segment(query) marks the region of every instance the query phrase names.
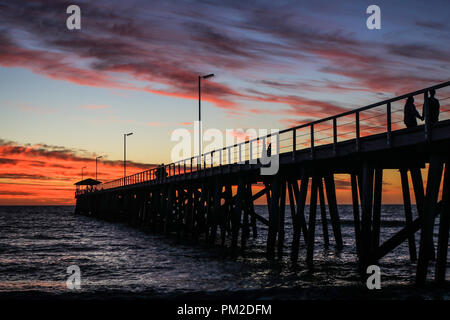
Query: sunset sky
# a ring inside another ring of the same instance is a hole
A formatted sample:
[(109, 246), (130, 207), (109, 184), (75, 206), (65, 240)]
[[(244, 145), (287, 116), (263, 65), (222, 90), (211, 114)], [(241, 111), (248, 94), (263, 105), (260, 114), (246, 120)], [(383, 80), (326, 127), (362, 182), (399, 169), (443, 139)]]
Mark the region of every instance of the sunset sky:
[[(127, 141), (128, 173), (134, 173), (157, 164), (170, 162), (170, 152), (175, 143), (170, 140), (171, 132), (178, 128), (191, 129), (198, 116), (197, 75), (215, 73), (215, 77), (204, 81), (202, 99), (204, 129), (263, 128), (286, 128), (449, 80), (450, 62), (450, 29), (448, 1), (268, 1), (103, 1), (6, 1), (0, 1), (0, 204), (74, 204), (73, 183), (81, 179), (81, 167), (86, 166), (85, 175), (95, 178), (95, 156), (104, 156), (99, 165), (99, 179), (105, 181), (122, 177), (123, 133), (135, 132)], [(388, 172), (386, 182), (386, 202), (401, 203), (397, 172)], [(75, 3), (81, 7), (81, 30), (68, 30), (66, 7)], [(381, 7), (381, 30), (368, 30), (366, 8), (373, 3)], [(346, 178), (342, 176), (340, 198), (349, 201)], [(437, 93), (445, 108), (450, 94), (448, 90)]]

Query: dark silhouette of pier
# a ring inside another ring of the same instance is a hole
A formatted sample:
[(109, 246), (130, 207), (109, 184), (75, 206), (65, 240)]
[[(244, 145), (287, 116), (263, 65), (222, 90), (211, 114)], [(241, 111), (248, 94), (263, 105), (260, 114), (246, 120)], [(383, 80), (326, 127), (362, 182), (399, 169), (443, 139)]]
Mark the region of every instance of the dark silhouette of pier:
[[(450, 81), (350, 111), (240, 143), (184, 160), (98, 185), (91, 192), (77, 192), (76, 212), (112, 221), (123, 221), (158, 232), (176, 235), (181, 238), (203, 239), (208, 242), (226, 244), (228, 238), (231, 253), (237, 254), (239, 246), (243, 251), (250, 236), (256, 237), (259, 223), (268, 226), (266, 255), (268, 259), (282, 259), (285, 246), (285, 220), (288, 206), (293, 227), (293, 240), (290, 246), (292, 263), (297, 263), (300, 241), (307, 246), (306, 264), (313, 271), (313, 260), (317, 209), (322, 218), (323, 238), (325, 245), (330, 245), (327, 222), (331, 223), (334, 244), (338, 250), (343, 247), (340, 219), (336, 195), (335, 174), (349, 175), (353, 208), (355, 242), (361, 273), (365, 274), (366, 267), (375, 263), (404, 242), (408, 242), (411, 261), (417, 261), (416, 284), (423, 285), (426, 281), (430, 260), (435, 260), (435, 282), (445, 283), (449, 230), (450, 206), (450, 119), (432, 123), (427, 113), (431, 90), (436, 91), (436, 98), (449, 85)], [(383, 172), (387, 169), (399, 169), (404, 203), (405, 226), (384, 243), (380, 243)], [(415, 97), (415, 101), (423, 101), (425, 124), (406, 128), (402, 120), (396, 121), (395, 116), (402, 116), (403, 106), (396, 111), (394, 105), (404, 102), (408, 97)], [(276, 175), (260, 175), (262, 148), (274, 134), (277, 141), (271, 152), (279, 157), (279, 169)], [(269, 213), (268, 219), (256, 214), (253, 201), (265, 196)], [(411, 177), (418, 216), (413, 218), (408, 173)], [(435, 221), (440, 214), (440, 220), (437, 244), (433, 240)], [(304, 215), (308, 192), (310, 196), (309, 216)], [(263, 185), (262, 190), (253, 193), (254, 184)], [(420, 236), (420, 245), (416, 249), (415, 234)], [(423, 179), (422, 170), (427, 167), (427, 179)], [(442, 199), (438, 197), (443, 179)], [(440, 114), (450, 111), (443, 109)]]

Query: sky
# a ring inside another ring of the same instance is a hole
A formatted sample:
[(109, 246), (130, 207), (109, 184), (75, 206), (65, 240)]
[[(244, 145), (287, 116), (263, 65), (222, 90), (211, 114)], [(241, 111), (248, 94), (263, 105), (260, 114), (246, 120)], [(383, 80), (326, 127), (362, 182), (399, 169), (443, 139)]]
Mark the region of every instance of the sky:
[[(449, 6), (447, 1), (290, 1), (103, 1), (18, 1), (0, 1), (0, 205), (23, 204), (74, 204), (73, 183), (81, 179), (81, 168), (85, 166), (84, 177), (95, 177), (95, 156), (103, 156), (98, 167), (98, 180), (107, 181), (122, 177), (123, 133), (134, 132), (127, 140), (128, 173), (135, 173), (162, 163), (171, 163), (170, 154), (175, 142), (171, 141), (171, 133), (180, 127), (191, 130), (198, 115), (197, 75), (215, 73), (215, 77), (202, 81), (202, 114), (204, 130), (214, 128), (221, 130), (243, 128), (282, 129), (325, 117), (449, 80), (450, 60)], [(400, 203), (398, 172), (388, 172), (385, 180), (386, 202)], [(368, 30), (366, 7), (375, 3), (381, 8), (381, 30)], [(68, 30), (66, 8), (74, 3), (81, 8), (81, 30)], [(337, 196), (348, 202), (348, 179), (341, 177)], [(444, 90), (436, 96), (442, 99), (450, 96), (450, 90)]]

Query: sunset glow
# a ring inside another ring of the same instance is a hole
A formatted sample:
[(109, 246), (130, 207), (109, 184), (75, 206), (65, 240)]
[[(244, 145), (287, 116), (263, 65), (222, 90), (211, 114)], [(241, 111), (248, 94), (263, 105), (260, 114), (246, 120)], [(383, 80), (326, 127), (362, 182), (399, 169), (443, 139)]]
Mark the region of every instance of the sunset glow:
[[(273, 128), (282, 129), (322, 118), (449, 80), (450, 53), (448, 29), (448, 4), (443, 1), (431, 6), (421, 1), (408, 1), (408, 12), (400, 2), (378, 1), (384, 13), (382, 29), (374, 31), (368, 30), (365, 25), (367, 1), (351, 1), (338, 3), (326, 1), (227, 1), (219, 2), (197, 1), (78, 1), (82, 14), (82, 30), (66, 30), (66, 1), (0, 1), (0, 205), (38, 205), (74, 204), (74, 183), (81, 179), (81, 169), (85, 166), (84, 177), (95, 178), (95, 156), (104, 156), (98, 163), (98, 177), (102, 182), (123, 177), (123, 133), (135, 132), (127, 141), (128, 175), (169, 162), (171, 150), (175, 143), (170, 140), (171, 132), (180, 127), (191, 129), (197, 118), (198, 74), (214, 73), (215, 77), (202, 83), (204, 129)], [(383, 202), (400, 204), (402, 198), (398, 171), (385, 173)], [(362, 115), (362, 136), (378, 132), (386, 121), (375, 112)], [(338, 199), (341, 203), (352, 203), (348, 176), (337, 177)], [(393, 130), (402, 128), (402, 102), (394, 106)], [(450, 89), (438, 93), (442, 110), (450, 110)], [(340, 129), (343, 138), (347, 130), (344, 124)], [(422, 100), (415, 103), (421, 111)]]

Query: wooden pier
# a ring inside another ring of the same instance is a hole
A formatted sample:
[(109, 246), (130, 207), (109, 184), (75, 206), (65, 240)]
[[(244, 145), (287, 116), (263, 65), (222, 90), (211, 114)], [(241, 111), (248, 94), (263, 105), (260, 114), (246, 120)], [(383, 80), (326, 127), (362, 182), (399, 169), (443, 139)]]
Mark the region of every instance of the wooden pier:
[[(262, 147), (274, 134), (247, 141), (195, 157), (98, 185), (93, 191), (76, 193), (76, 212), (112, 221), (123, 221), (161, 233), (174, 234), (182, 239), (187, 238), (228, 245), (233, 254), (243, 251), (250, 236), (256, 237), (259, 224), (268, 226), (266, 255), (268, 259), (282, 259), (284, 249), (290, 246), (290, 260), (297, 263), (301, 241), (306, 247), (307, 268), (314, 269), (315, 229), (322, 226), (324, 246), (334, 245), (338, 250), (343, 247), (339, 210), (336, 195), (335, 174), (348, 175), (351, 186), (355, 242), (361, 273), (365, 274), (367, 266), (374, 264), (405, 241), (409, 244), (410, 259), (417, 262), (416, 284), (425, 285), (430, 261), (435, 259), (435, 282), (445, 283), (450, 217), (450, 120), (443, 120), (433, 124), (428, 121), (423, 125), (406, 129), (401, 122), (393, 120), (393, 104), (402, 102), (410, 95), (428, 105), (428, 91), (434, 89), (438, 93), (450, 86), (450, 81), (441, 84), (282, 131), (276, 134), (276, 150), (271, 151), (279, 158), (279, 169), (276, 175), (261, 175)], [(387, 241), (380, 243), (383, 176), (386, 169), (398, 169), (403, 193), (405, 226)], [(269, 219), (255, 213), (254, 201), (262, 197), (267, 201)], [(285, 219), (291, 219), (293, 228), (292, 243), (285, 244)], [(408, 174), (411, 178), (418, 215), (413, 217)], [(438, 214), (440, 223), (437, 244), (433, 240), (435, 222)], [(316, 218), (320, 213), (322, 225), (316, 227)], [(304, 214), (309, 193), (309, 215)], [(416, 248), (415, 236), (420, 236), (420, 245)], [(320, 135), (326, 131), (331, 132), (327, 138)], [(328, 234), (328, 220), (333, 234)], [(287, 218), (286, 209), (291, 214)], [(441, 109), (441, 118), (445, 110)]]

